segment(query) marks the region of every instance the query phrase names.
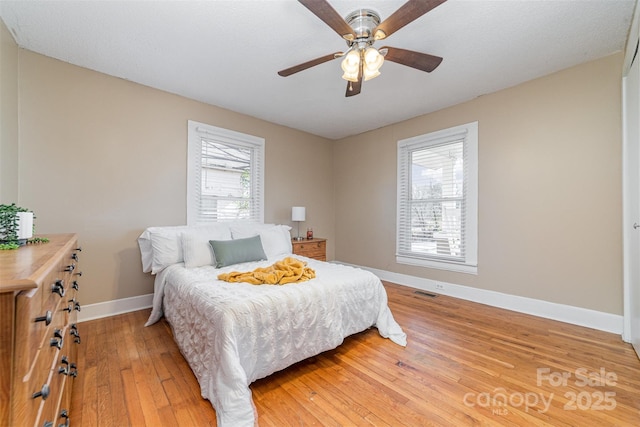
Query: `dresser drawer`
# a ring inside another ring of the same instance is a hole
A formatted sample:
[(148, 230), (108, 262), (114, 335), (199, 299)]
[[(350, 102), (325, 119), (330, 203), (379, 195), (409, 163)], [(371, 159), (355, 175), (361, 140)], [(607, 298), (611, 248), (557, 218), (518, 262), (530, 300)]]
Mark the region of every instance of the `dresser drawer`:
[(42, 308), (44, 311), (48, 310), (52, 310), (65, 301), (69, 292), (71, 276), (69, 272), (64, 271), (65, 265), (69, 265), (64, 260), (60, 260), (44, 280), (42, 288)]
[(14, 362), (14, 372), (20, 372), (23, 376), (30, 372), (35, 361), (35, 359), (52, 325), (56, 312), (56, 306), (49, 309), (42, 309), (42, 293), (39, 288), (33, 290), (20, 292), (16, 298), (16, 319), (24, 319), (24, 321), (16, 322), (14, 344), (16, 351)]
[(46, 400), (43, 406), (42, 412), (37, 422), (37, 425), (45, 425), (46, 422), (53, 422), (55, 426), (65, 423), (65, 420), (59, 418), (63, 410), (68, 417), (70, 403), (69, 396), (65, 392), (67, 389), (67, 385), (77, 373), (74, 362), (71, 362), (68, 355), (70, 350), (74, 344), (68, 333), (68, 326), (62, 331), (62, 335), (65, 337), (63, 347), (55, 350), (49, 378), (50, 394), (50, 398)]
[(60, 393), (59, 387), (53, 381), (52, 374), (57, 356), (65, 344), (66, 321), (64, 312), (60, 301), (52, 306), (40, 308), (37, 295), (42, 293), (39, 288), (30, 299), (28, 295), (18, 295), (17, 313), (18, 317), (24, 313), (29, 313), (30, 322), (22, 322), (17, 324), (15, 341), (15, 348), (22, 350), (16, 353), (16, 364), (14, 368), (13, 409), (14, 420), (20, 419), (20, 425), (34, 425), (39, 424), (38, 416), (43, 413), (44, 408), (50, 406)]

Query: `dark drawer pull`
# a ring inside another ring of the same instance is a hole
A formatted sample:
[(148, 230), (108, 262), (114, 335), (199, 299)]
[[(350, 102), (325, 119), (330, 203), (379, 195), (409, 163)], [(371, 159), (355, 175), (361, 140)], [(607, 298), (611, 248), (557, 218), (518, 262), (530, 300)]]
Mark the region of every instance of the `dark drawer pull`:
[(70, 331), (70, 335), (74, 337), (74, 343), (79, 344), (81, 343), (81, 339), (79, 333), (75, 324), (73, 324)]
[(62, 297), (65, 295), (64, 282), (63, 280), (57, 280), (52, 286), (52, 293), (55, 293)]
[(53, 422), (49, 421), (45, 421), (43, 424), (43, 427), (52, 427), (54, 426)]
[(51, 347), (55, 347), (59, 349), (61, 349), (63, 345), (63, 339), (59, 338), (52, 338), (50, 341), (50, 345)]
[(75, 310), (79, 312), (81, 311), (81, 306), (79, 302), (75, 302), (74, 307)]
[(76, 248), (75, 251), (81, 252), (82, 251), (82, 247), (80, 246)]
[(37, 317), (35, 318), (35, 322), (40, 322), (44, 321), (46, 325), (49, 325), (51, 323), (52, 319), (52, 312), (48, 310), (44, 316)]
[(77, 253), (72, 253), (71, 257), (74, 261), (78, 262), (76, 261), (79, 261), (79, 257), (78, 257)]
[(69, 427), (70, 423), (68, 412), (66, 409), (62, 409), (60, 413), (59, 418), (64, 418), (65, 420), (64, 424), (59, 424), (58, 427)]
[(71, 264), (69, 265), (63, 269), (65, 270), (63, 271), (69, 272), (73, 272), (73, 271), (75, 268), (75, 264)]
[(41, 390), (34, 393), (33, 392), (32, 398), (42, 397), (43, 401), (47, 399), (50, 393), (50, 389), (48, 384), (44, 384), (41, 389)]
[[(77, 291), (79, 290), (79, 286), (78, 282), (74, 280), (72, 283), (72, 288), (76, 290)], [(82, 273), (80, 272), (77, 274), (81, 275)]]

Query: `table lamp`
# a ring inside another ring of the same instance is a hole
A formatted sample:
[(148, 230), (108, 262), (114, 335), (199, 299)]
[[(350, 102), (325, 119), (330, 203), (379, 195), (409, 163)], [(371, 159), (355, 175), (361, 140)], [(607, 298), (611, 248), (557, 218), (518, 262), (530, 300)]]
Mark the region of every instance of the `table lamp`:
[(300, 223), (301, 221), (305, 221), (305, 207), (292, 207), (292, 221), (297, 222), (298, 224), (298, 232), (297, 237), (293, 238), (298, 241), (303, 240), (304, 240), (304, 238), (300, 236)]

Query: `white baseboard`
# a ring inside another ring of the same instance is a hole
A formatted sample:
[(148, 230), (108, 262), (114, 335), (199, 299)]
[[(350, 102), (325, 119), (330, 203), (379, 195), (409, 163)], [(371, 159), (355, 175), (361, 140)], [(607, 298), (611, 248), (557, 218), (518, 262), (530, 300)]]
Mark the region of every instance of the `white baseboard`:
[(153, 293), (144, 295), (121, 299), (92, 304), (82, 305), (81, 310), (78, 314), (78, 322), (82, 322), (116, 315), (152, 307)]
[[(513, 295), (438, 281), (366, 267), (352, 265), (372, 272), (383, 280), (438, 294), (445, 295), (532, 315), (613, 333), (622, 334), (623, 330), (623, 316), (567, 305)], [(352, 264), (342, 263), (348, 265)]]

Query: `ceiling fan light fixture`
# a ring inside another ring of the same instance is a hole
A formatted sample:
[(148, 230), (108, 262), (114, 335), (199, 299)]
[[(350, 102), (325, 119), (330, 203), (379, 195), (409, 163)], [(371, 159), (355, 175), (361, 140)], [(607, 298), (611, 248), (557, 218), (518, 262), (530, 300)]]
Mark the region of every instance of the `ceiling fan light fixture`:
[(376, 77), (380, 75), (379, 69), (383, 65), (384, 57), (373, 47), (368, 47), (364, 53), (364, 63), (363, 72), (365, 81)]
[(364, 58), (366, 66), (373, 69), (373, 68), (378, 69), (380, 68), (384, 61), (384, 57), (380, 54), (376, 48), (372, 47), (367, 47), (364, 53)]
[(363, 75), (364, 81), (367, 81), (372, 79), (380, 75), (380, 72), (376, 70), (375, 71), (371, 71), (366, 68), (364, 68), (363, 71)]
[(342, 78), (345, 80), (352, 82), (357, 82), (358, 80), (358, 72), (356, 71), (355, 73), (351, 72), (347, 72), (343, 73)]
[(342, 78), (349, 81), (357, 82), (359, 69), (360, 65), (360, 53), (358, 49), (351, 49), (345, 56), (341, 63), (341, 66), (344, 72)]

